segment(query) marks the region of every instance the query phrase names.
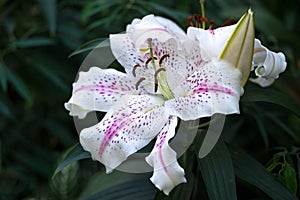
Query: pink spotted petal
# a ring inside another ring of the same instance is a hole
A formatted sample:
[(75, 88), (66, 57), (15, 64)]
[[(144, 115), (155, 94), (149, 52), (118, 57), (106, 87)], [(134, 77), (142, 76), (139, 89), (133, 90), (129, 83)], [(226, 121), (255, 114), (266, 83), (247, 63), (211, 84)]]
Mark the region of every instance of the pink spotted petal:
[(125, 70), (128, 74), (132, 74), (133, 72), (133, 68), (136, 66), (140, 66), (143, 70), (144, 68), (144, 64), (146, 60), (142, 57), (142, 55), (131, 38), (130, 38), (128, 34), (110, 34), (110, 41), (111, 49), (113, 54), (117, 60), (125, 69)]
[(147, 145), (160, 131), (168, 119), (164, 111), (162, 98), (146, 95), (128, 95), (115, 104), (113, 108), (105, 116), (99, 123), (89, 128), (83, 129), (80, 135), (80, 142), (84, 149), (90, 152), (94, 160), (97, 160), (104, 164), (108, 173), (122, 163), (130, 155)]
[(136, 92), (135, 85), (137, 80), (126, 75), (113, 69), (108, 69), (104, 70), (100, 68), (96, 67), (91, 67), (88, 72), (80, 72), (78, 81), (73, 84), (73, 93), (71, 99), (65, 104), (65, 108), (70, 111), (70, 115), (74, 116), (78, 116), (80, 118), (84, 118), (88, 112), (93, 111), (102, 111), (106, 112), (110, 109), (113, 104), (126, 94), (130, 94)]
[(168, 121), (163, 128), (158, 136), (154, 147), (152, 151), (148, 157), (146, 157), (146, 161), (154, 168), (153, 176), (150, 179), (157, 188), (161, 190), (167, 195), (173, 188), (181, 183), (185, 183), (186, 181), (184, 174), (185, 174), (183, 168), (181, 168), (177, 161), (176, 152), (169, 146), (168, 142), (175, 134), (175, 130), (177, 123), (177, 118), (174, 116), (170, 116)]
[(235, 68), (230, 64), (228, 62), (214, 59), (203, 66), (178, 87), (173, 93), (176, 95), (175, 99), (168, 100), (165, 104), (166, 111), (171, 115), (175, 115), (184, 120), (193, 120), (198, 118), (211, 116), (215, 113), (228, 114), (239, 113), (239, 100), (240, 96), (243, 92), (241, 85), (241, 74), (239, 70)]
[(199, 45), (201, 50), (201, 54), (203, 58), (204, 59), (208, 61), (212, 58), (217, 58), (220, 54), (224, 47), (226, 43), (235, 29), (236, 25), (230, 25), (232, 26), (227, 26), (211, 30), (206, 30), (198, 28), (193, 27), (189, 27), (187, 31), (187, 34), (189, 38), (190, 38), (197, 41)]

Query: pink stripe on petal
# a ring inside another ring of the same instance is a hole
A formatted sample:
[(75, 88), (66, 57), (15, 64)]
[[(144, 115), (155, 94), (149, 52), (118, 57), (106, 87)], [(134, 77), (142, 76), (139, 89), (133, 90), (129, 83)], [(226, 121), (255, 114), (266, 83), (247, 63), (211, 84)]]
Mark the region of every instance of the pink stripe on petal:
[(235, 93), (230, 89), (226, 87), (222, 86), (220, 86), (216, 83), (212, 85), (209, 85), (205, 83), (201, 83), (199, 84), (194, 88), (193, 92), (194, 94), (198, 94), (210, 92), (217, 92), (224, 93), (230, 95), (235, 95)]
[(114, 169), (124, 161), (128, 156), (147, 145), (159, 132), (167, 121), (167, 115), (166, 117), (162, 105), (163, 101), (161, 98), (147, 95), (130, 95), (117, 102), (110, 112), (108, 112), (102, 120), (97, 125), (83, 130), (80, 135), (80, 141), (85, 150), (91, 152), (92, 158), (101, 162), (109, 169)]
[(78, 81), (73, 84), (73, 92), (71, 100), (67, 103), (66, 107), (70, 110), (73, 116), (79, 115), (80, 111), (78, 108), (82, 109), (84, 113), (80, 115), (84, 117), (88, 112), (93, 111), (108, 111), (113, 104), (115, 102), (119, 99), (125, 95), (131, 94), (137, 91), (135, 89), (136, 78), (131, 77), (126, 74), (117, 71), (112, 69), (103, 69), (96, 67), (92, 67), (86, 72), (80, 72)]
[(166, 194), (167, 194), (176, 186), (181, 183), (187, 182), (184, 176), (184, 170), (180, 166), (177, 161), (176, 152), (169, 146), (168, 142), (175, 134), (175, 129), (177, 125), (177, 118), (174, 116), (170, 116), (168, 122), (164, 126), (160, 133), (157, 137), (156, 143), (153, 149), (150, 154), (146, 159), (147, 163), (154, 167), (153, 175), (150, 179), (157, 188), (161, 190)]

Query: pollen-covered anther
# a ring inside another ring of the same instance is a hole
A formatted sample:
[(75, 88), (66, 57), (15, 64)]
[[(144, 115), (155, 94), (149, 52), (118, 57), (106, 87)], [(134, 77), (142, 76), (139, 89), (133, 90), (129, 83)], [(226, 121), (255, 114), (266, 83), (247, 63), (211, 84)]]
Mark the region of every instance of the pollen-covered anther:
[(165, 59), (170, 57), (170, 55), (168, 54), (166, 54), (162, 56), (159, 61), (159, 65), (161, 66), (161, 65), (164, 60)]
[(155, 60), (157, 60), (157, 58), (156, 57), (152, 57), (148, 59), (147, 60), (145, 63), (145, 68), (148, 69), (148, 65), (150, 61), (151, 63), (152, 59)]
[(138, 90), (138, 88), (142, 81), (144, 81), (146, 78), (143, 77), (139, 79), (135, 85), (135, 89)]
[(166, 71), (165, 68), (160, 68), (155, 72), (154, 77), (155, 82), (154, 85), (154, 92), (157, 92), (158, 88), (158, 78), (157, 78), (159, 73), (163, 71)]

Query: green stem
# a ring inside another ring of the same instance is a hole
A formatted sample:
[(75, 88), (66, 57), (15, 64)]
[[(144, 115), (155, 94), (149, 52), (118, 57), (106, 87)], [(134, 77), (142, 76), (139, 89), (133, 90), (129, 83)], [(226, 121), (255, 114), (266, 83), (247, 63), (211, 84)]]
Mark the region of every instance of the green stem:
[[(206, 18), (205, 17), (204, 1), (200, 1), (201, 9), (202, 19)], [(202, 20), (202, 28), (205, 29), (205, 25), (206, 25), (205, 21)]]

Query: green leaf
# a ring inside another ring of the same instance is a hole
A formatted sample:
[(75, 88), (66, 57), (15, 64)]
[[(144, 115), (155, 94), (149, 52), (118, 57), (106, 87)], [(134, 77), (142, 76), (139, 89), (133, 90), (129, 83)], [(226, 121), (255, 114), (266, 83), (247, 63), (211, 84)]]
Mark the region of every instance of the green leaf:
[(283, 174), (286, 186), (295, 194), (297, 193), (297, 181), (296, 172), (294, 168), (288, 163), (287, 162), (283, 164)]
[(51, 195), (52, 199), (57, 199), (64, 200), (75, 199), (74, 197), (76, 196), (78, 185), (78, 170), (79, 172), (78, 162), (74, 162), (68, 165), (57, 174), (54, 179), (51, 179), (50, 183)]
[(10, 118), (14, 117), (13, 116), (11, 112), (10, 109), (5, 103), (1, 101), (1, 98), (0, 101), (0, 113), (5, 116)]
[(51, 35), (52, 33), (53, 35), (56, 31), (56, 27), (57, 23), (56, 24), (57, 18), (57, 4), (56, 0), (38, 0), (38, 1), (40, 5), (47, 22), (48, 22), (49, 27)]
[(257, 124), (262, 137), (266, 148), (270, 147), (269, 146), (269, 141), (267, 132), (265, 127), (260, 116), (255, 114), (251, 115), (253, 116)]
[(270, 114), (266, 115), (276, 124), (281, 128), (292, 138), (297, 142), (300, 142), (300, 139), (297, 133), (296, 133), (292, 130), (280, 120), (275, 116)]
[(6, 67), (3, 65), (5, 64), (0, 61), (0, 81), (3, 91), (6, 91), (7, 89), (7, 76)]
[(26, 85), (22, 79), (16, 74), (8, 69), (9, 68), (6, 68), (7, 76), (9, 81), (20, 95), (21, 96), (26, 100), (29, 105), (32, 105), (33, 101), (30, 93)]
[(42, 37), (32, 37), (27, 39), (16, 41), (13, 44), (13, 46), (17, 48), (29, 48), (33, 47), (46, 46), (53, 45), (55, 44), (54, 40), (48, 38)]
[(56, 169), (52, 177), (53, 179), (57, 174), (59, 172), (65, 167), (71, 163), (72, 163), (79, 160), (89, 158), (91, 157), (89, 152), (85, 151), (79, 143), (78, 143), (72, 147), (67, 151), (63, 157), (62, 161), (60, 163)]
[(230, 150), (233, 162), (235, 173), (237, 177), (250, 184), (256, 187), (264, 192), (270, 197), (275, 200), (297, 200), (296, 196), (280, 183), (257, 161), (239, 149), (235, 147), (229, 146), (229, 150)]
[(37, 62), (39, 63), (34, 63), (33, 66), (38, 70), (49, 80), (55, 85), (62, 90), (62, 91), (67, 92), (69, 88), (62, 80), (53, 70), (50, 66), (48, 66), (46, 65), (50, 63), (44, 63), (44, 65), (39, 64), (44, 62)]
[(79, 199), (86, 200), (99, 200), (97, 199), (106, 200), (116, 200), (123, 199), (121, 200), (129, 199), (127, 200), (138, 199), (153, 199), (156, 191), (155, 187), (148, 178), (149, 174), (145, 175), (146, 174), (133, 174), (116, 171), (112, 172), (114, 173), (108, 174), (101, 172), (94, 174), (88, 183), (82, 194), (80, 195)]
[(236, 192), (235, 178), (232, 161), (228, 150), (223, 141), (219, 141), (211, 152), (205, 157), (199, 160), (199, 164), (204, 182), (205, 183), (209, 199), (220, 199), (227, 200), (225, 199), (232, 200), (237, 199)]
[(245, 89), (245, 94), (241, 97), (241, 102), (267, 102), (272, 103), (283, 106), (284, 107), (296, 114), (296, 115), (300, 117), (300, 105), (295, 102), (291, 97), (273, 88), (261, 88), (253, 84), (248, 82), (248, 83)]
[(148, 5), (161, 13), (170, 17), (178, 21), (180, 21), (180, 18), (187, 18), (188, 14), (186, 13), (180, 12), (176, 10), (168, 8), (169, 7), (166, 7), (154, 2), (147, 2)]
[(71, 57), (75, 55), (80, 54), (85, 52), (90, 51), (94, 49), (99, 47), (99, 48), (105, 45), (109, 46), (109, 42), (104, 40), (108, 39), (106, 38), (97, 38), (99, 39), (95, 39), (87, 42), (82, 45), (76, 50), (69, 55), (69, 57)]
[(89, 18), (90, 18), (94, 15), (106, 10), (110, 9), (112, 7), (118, 4), (118, 2), (110, 0), (111, 1), (104, 0), (102, 1), (95, 1), (90, 3), (86, 5), (82, 12), (81, 16), (81, 20), (85, 23), (87, 22)]

